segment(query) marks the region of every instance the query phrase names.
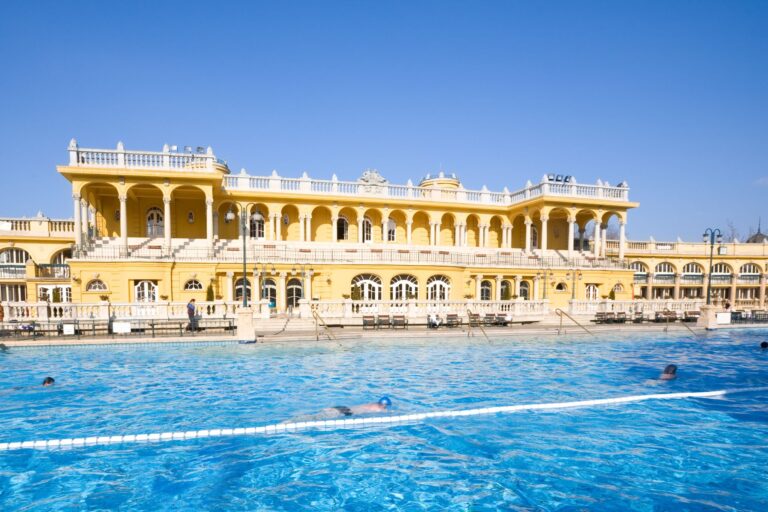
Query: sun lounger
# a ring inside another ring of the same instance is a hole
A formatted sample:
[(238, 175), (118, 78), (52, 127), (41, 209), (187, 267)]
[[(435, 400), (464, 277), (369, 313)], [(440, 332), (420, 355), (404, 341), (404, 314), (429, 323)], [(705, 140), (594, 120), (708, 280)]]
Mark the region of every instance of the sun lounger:
[(615, 322), (618, 323), (625, 323), (627, 319), (627, 316), (625, 312), (617, 312), (616, 315)]
[(461, 325), (461, 320), (458, 315), (459, 314), (447, 314), (446, 317), (446, 321), (445, 323), (446, 327), (457, 327)]
[(379, 315), (377, 318), (377, 322), (376, 324), (378, 329), (389, 329), (391, 326), (391, 320), (389, 315)]
[(479, 325), (480, 325), (481, 321), (479, 314), (473, 313), (468, 313), (468, 322), (470, 326), (471, 327), (475, 327)]
[(633, 323), (642, 323), (645, 319), (643, 313), (640, 311), (638, 311), (634, 313)]
[(496, 313), (495, 318), (494, 325), (501, 326), (507, 326), (510, 322), (510, 320), (508, 320), (507, 315), (502, 313)]
[(614, 323), (616, 319), (615, 314), (612, 312), (606, 312), (605, 315), (605, 323)]
[(683, 321), (686, 322), (695, 322), (699, 319), (700, 315), (700, 311), (686, 311), (684, 312)]
[(392, 317), (392, 328), (396, 329), (398, 328), (407, 329), (407, 324), (408, 322), (405, 316), (401, 315), (397, 315)]
[(371, 315), (372, 316), (363, 316), (362, 321), (363, 329), (374, 329), (376, 328), (376, 324), (375, 317)]
[(605, 323), (606, 319), (606, 313), (604, 312), (596, 312), (593, 321), (597, 324)]
[(495, 322), (496, 318), (494, 314), (486, 314), (483, 318), (483, 325), (486, 326), (491, 326), (495, 325)]

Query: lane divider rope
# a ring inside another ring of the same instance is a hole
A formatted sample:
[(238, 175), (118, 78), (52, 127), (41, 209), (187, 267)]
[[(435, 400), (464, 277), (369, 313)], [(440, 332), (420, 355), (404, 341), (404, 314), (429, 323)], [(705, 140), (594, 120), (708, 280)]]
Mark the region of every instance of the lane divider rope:
[(281, 423), (255, 427), (210, 429), (205, 430), (87, 437), (11, 442), (0, 442), (0, 451), (10, 451), (26, 449), (50, 449), (130, 443), (179, 441), (183, 440), (282, 433), (316, 429), (329, 430), (355, 428), (361, 426), (412, 423), (434, 418), (474, 416), (527, 411), (567, 409), (638, 402), (653, 400), (667, 400), (693, 398), (718, 398), (731, 394), (764, 391), (768, 390), (768, 386), (699, 392), (684, 392), (638, 395), (622, 397), (551, 403), (527, 404), (459, 410), (440, 411), (412, 414), (321, 420)]

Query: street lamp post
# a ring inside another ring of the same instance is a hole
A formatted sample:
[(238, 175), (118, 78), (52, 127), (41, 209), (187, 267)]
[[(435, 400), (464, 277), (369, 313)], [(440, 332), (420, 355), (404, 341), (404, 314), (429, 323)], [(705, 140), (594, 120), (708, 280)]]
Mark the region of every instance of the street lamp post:
[(583, 276), (581, 271), (574, 269), (573, 271), (566, 274), (566, 279), (572, 278), (572, 295), (571, 300), (575, 300), (576, 287), (576, 279), (581, 280)]
[(710, 243), (710, 256), (707, 289), (707, 305), (711, 305), (711, 285), (713, 261), (714, 246), (716, 242), (718, 245), (722, 243), (722, 232), (717, 228), (707, 228), (703, 235), (703, 243)]
[[(241, 232), (243, 241), (243, 271), (242, 284), (243, 308), (248, 307), (248, 287), (246, 286), (247, 280), (247, 257), (246, 240), (247, 218), (248, 216), (243, 213), (247, 213), (255, 203), (249, 203), (244, 206), (238, 203), (233, 203), (235, 204), (240, 215)], [(228, 223), (235, 219), (235, 210), (231, 206), (229, 210), (225, 215), (225, 219)]]
[(545, 269), (543, 272), (537, 273), (537, 277), (541, 278), (542, 276), (543, 278), (543, 290), (542, 299), (545, 300), (547, 299), (547, 295), (548, 277), (552, 277), (553, 273)]

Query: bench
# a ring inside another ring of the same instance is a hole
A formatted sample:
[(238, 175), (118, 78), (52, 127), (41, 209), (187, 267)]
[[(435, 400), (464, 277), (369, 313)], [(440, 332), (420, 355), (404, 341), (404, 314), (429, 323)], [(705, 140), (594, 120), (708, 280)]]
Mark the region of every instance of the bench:
[(406, 329), (407, 329), (408, 321), (405, 316), (401, 315), (397, 315), (392, 317), (392, 328), (395, 329), (399, 328)]

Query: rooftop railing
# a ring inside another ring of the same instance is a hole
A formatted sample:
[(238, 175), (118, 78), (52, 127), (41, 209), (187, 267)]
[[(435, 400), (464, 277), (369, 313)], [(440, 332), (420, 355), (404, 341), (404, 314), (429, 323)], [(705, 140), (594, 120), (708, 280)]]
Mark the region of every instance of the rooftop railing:
[(570, 183), (558, 183), (545, 180), (535, 185), (529, 182), (524, 189), (513, 191), (493, 192), (484, 187), (480, 190), (455, 189), (415, 186), (410, 181), (405, 185), (397, 185), (386, 183), (379, 183), (340, 181), (335, 176), (330, 180), (311, 179), (306, 173), (300, 178), (285, 178), (274, 172), (269, 176), (252, 176), (243, 172), (238, 175), (224, 176), (224, 186), (226, 190), (248, 191), (253, 190), (280, 193), (334, 196), (378, 197), (388, 199), (403, 199), (419, 201), (451, 202), (508, 206), (541, 196), (557, 196), (625, 202), (629, 201), (629, 189), (625, 186), (610, 186), (599, 181), (594, 185)]
[(161, 152), (143, 151), (126, 151), (122, 142), (118, 143), (117, 148), (113, 150), (107, 149), (80, 148), (74, 138), (68, 147), (69, 157), (69, 166), (76, 167), (124, 168), (194, 172), (212, 172), (216, 164), (226, 168), (226, 163), (216, 158), (211, 147), (204, 148), (200, 147), (193, 151), (178, 152), (172, 150), (170, 146), (166, 144)]
[(70, 220), (60, 220), (52, 219), (42, 216), (31, 218), (0, 218), (0, 235), (5, 234), (10, 234), (24, 236), (67, 237), (74, 237), (74, 221)]
[[(651, 240), (649, 241), (627, 241), (625, 254), (630, 257), (635, 254), (640, 255), (675, 255), (705, 257), (710, 257), (710, 244), (699, 242), (684, 242), (680, 241), (666, 242)], [(722, 255), (751, 257), (768, 256), (768, 243), (753, 243), (727, 242), (715, 246), (715, 256)], [(608, 254), (618, 255), (619, 250), (619, 240), (606, 240), (606, 249)]]

